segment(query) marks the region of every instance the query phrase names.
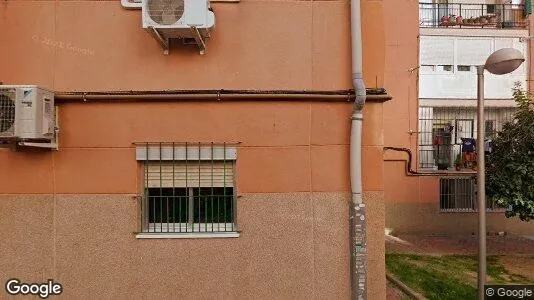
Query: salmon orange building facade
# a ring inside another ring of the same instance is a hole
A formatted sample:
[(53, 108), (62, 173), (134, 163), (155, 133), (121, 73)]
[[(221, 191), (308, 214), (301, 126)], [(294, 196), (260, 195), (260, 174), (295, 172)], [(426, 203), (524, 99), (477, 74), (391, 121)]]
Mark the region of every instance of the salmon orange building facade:
[[(199, 55), (197, 46), (171, 42), (169, 54), (164, 56), (160, 45), (141, 26), (141, 10), (125, 10), (118, 1), (7, 1), (0, 3), (0, 80), (5, 85), (36, 85), (54, 92), (59, 131), (58, 151), (6, 146), (0, 150), (0, 239), (0, 281), (16, 278), (28, 283), (52, 280), (61, 284), (63, 298), (260, 299), (342, 299), (350, 297), (349, 205), (350, 201), (349, 152), (350, 121), (354, 98), (351, 79), (350, 11), (348, 1), (214, 1), (210, 4), (216, 17), (216, 25), (207, 44), (206, 55)], [(414, 74), (405, 71), (417, 64), (416, 9), (412, 11), (412, 1), (362, 1), (363, 75), (367, 87), (380, 92), (368, 96), (364, 111), (362, 146), (363, 198), (366, 205), (366, 294), (368, 299), (385, 299), (384, 233), (385, 219), (384, 196), (385, 179), (383, 149), (384, 143), (413, 144), (413, 140), (398, 135), (399, 122), (406, 128), (417, 117), (408, 112), (416, 108)], [(391, 101), (380, 87), (400, 97)]]
[[(404, 85), (384, 84), (395, 100), (384, 104), (384, 170), (384, 186), (386, 202), (386, 228), (398, 234), (470, 235), (477, 232), (477, 209), (475, 199), (475, 171), (462, 165), (456, 171), (455, 160), (461, 158), (461, 138), (476, 138), (476, 65), (481, 65), (492, 51), (507, 47), (519, 50), (526, 59), (524, 64), (510, 75), (498, 76), (486, 75), (486, 139), (498, 132), (504, 122), (509, 121), (515, 105), (511, 95), (514, 82), (520, 81), (524, 90), (531, 90), (532, 22), (524, 3), (530, 1), (501, 1), (497, 0), (477, 1), (466, 0), (450, 1), (425, 1), (416, 2), (399, 1), (405, 13), (399, 19), (397, 29), (403, 32), (396, 47), (404, 46), (405, 51), (397, 51), (397, 60), (399, 80), (407, 80)], [(505, 208), (492, 207), (492, 202), (488, 199), (487, 230), (491, 233), (505, 232), (514, 234), (531, 235), (534, 229), (532, 224), (515, 219), (507, 219), (504, 215)], [(452, 129), (448, 135), (442, 134), (443, 128), (450, 124)], [(448, 138), (447, 145), (442, 145), (442, 138)], [(387, 70), (395, 64), (387, 63)], [(387, 44), (391, 42), (390, 37), (386, 37)], [(439, 167), (441, 159), (446, 163)], [(386, 53), (386, 59), (392, 57)]]

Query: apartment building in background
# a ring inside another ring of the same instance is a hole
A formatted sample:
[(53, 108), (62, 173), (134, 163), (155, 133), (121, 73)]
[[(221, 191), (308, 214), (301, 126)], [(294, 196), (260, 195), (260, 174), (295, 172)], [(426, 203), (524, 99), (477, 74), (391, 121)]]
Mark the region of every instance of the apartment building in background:
[[(408, 161), (408, 151), (403, 154), (405, 158), (385, 164), (396, 165), (399, 172), (392, 173), (386, 181), (386, 226), (398, 232), (421, 233), (470, 233), (476, 231), (476, 188), (475, 169), (476, 158), (470, 145), (479, 138), (476, 133), (477, 79), (476, 66), (484, 64), (487, 57), (495, 51), (504, 48), (514, 48), (520, 51), (526, 59), (518, 69), (508, 75), (495, 75), (485, 72), (485, 133), (484, 139), (489, 148), (492, 138), (501, 130), (504, 123), (512, 120), (516, 105), (511, 91), (518, 83), (523, 90), (529, 90), (530, 56), (531, 9), (523, 2), (505, 1), (423, 1), (419, 3), (419, 51), (417, 106), (417, 121), (407, 134), (417, 141), (406, 148), (412, 155), (408, 171), (402, 160)], [(523, 234), (532, 233), (534, 229), (530, 224), (504, 218), (505, 208), (498, 207), (488, 198), (488, 230), (495, 232), (504, 231)], [(404, 192), (398, 193), (393, 192), (399, 187)]]
[[(21, 107), (45, 116), (37, 122), (39, 130), (19, 134), (54, 134), (57, 125), (57, 150), (35, 148), (40, 141), (5, 141), (0, 151), (0, 239), (0, 282), (16, 278), (28, 283), (51, 279), (62, 284), (64, 298), (252, 298), (346, 299), (350, 296), (349, 251), (349, 136), (354, 97), (351, 79), (350, 13), (348, 1), (211, 1), (210, 13), (189, 14), (182, 5), (126, 9), (121, 5), (140, 6), (132, 1), (6, 1), (0, 3), (0, 80), (5, 85), (20, 85), (2, 91), (2, 130), (6, 133), (21, 116), (14, 113)], [(416, 73), (407, 71), (417, 64), (417, 7), (410, 1), (362, 1), (361, 5), (363, 44), (363, 77), (369, 93), (364, 110), (362, 149), (366, 244), (366, 290), (368, 299), (385, 299), (384, 245), (386, 168), (383, 155), (383, 144), (397, 144), (400, 128), (414, 122)], [(146, 14), (161, 26), (174, 26), (177, 14), (186, 14), (190, 31), (152, 30)], [(28, 99), (40, 91), (26, 85), (42, 87), (38, 111)], [(46, 89), (54, 94), (54, 116), (51, 108)], [(184, 34), (183, 39), (167, 41), (166, 35)]]

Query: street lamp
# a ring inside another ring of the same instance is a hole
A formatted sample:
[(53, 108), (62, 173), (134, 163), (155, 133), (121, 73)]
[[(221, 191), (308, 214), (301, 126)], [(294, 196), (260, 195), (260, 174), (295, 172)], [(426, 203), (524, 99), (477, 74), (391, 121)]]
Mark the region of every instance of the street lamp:
[(486, 279), (486, 214), (485, 179), (484, 137), (485, 136), (484, 117), (484, 70), (488, 70), (491, 74), (501, 75), (510, 73), (517, 69), (525, 60), (521, 52), (512, 48), (505, 48), (493, 52), (487, 59), (484, 65), (477, 66), (477, 141), (476, 148), (478, 153), (477, 158), (477, 190), (478, 212), (479, 221), (478, 224), (479, 246), (478, 251), (478, 300), (484, 299), (484, 286)]

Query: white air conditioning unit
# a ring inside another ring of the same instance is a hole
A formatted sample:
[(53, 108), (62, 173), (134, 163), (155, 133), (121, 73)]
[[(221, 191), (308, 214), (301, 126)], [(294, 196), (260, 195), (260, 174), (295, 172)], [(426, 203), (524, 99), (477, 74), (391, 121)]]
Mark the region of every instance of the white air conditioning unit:
[(52, 141), (55, 137), (55, 115), (54, 96), (53, 92), (31, 85), (0, 85), (0, 140), (16, 140), (41, 142)]
[(199, 47), (201, 55), (206, 49), (205, 41), (210, 35), (210, 30), (215, 26), (215, 18), (214, 14), (211, 10), (209, 0), (143, 0), (142, 5), (142, 20), (143, 26), (162, 46), (166, 54), (168, 54), (169, 46), (169, 39), (175, 38), (195, 42)]

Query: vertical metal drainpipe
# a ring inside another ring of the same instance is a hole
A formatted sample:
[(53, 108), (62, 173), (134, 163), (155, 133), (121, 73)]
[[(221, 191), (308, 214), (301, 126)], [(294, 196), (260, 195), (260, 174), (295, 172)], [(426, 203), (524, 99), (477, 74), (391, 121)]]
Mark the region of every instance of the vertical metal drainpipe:
[(361, 22), (361, 0), (350, 0), (351, 18), (351, 40), (352, 80), (356, 95), (351, 120), (350, 147), (350, 165), (351, 197), (349, 209), (350, 263), (351, 299), (366, 299), (366, 238), (365, 215), (365, 205), (362, 198), (362, 158), (361, 154), (362, 146), (362, 135), (363, 109), (366, 97), (366, 90), (363, 79), (362, 72), (362, 45)]

